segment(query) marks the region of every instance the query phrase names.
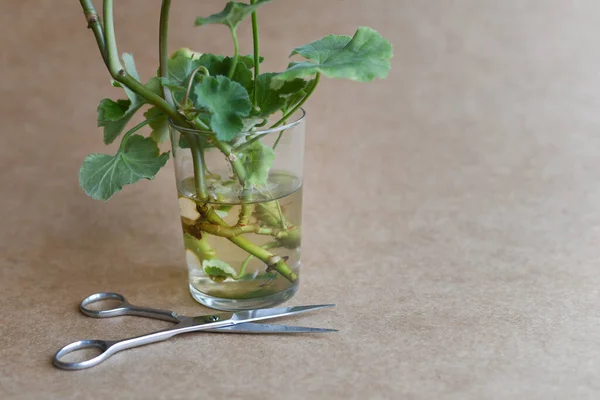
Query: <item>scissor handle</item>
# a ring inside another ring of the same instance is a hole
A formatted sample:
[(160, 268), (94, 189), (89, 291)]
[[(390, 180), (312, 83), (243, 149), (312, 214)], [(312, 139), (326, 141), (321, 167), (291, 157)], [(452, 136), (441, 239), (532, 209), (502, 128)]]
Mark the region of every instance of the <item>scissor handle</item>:
[[(79, 370), (89, 368), (97, 365), (112, 355), (112, 352), (109, 352), (110, 347), (115, 343), (101, 340), (80, 340), (67, 345), (60, 349), (55, 355), (53, 359), (53, 362), (56, 367), (66, 370)], [(97, 355), (79, 362), (67, 362), (60, 360), (68, 354), (85, 349), (99, 349), (101, 353)]]
[[(130, 304), (123, 295), (111, 292), (101, 292), (90, 295), (80, 302), (80, 311), (87, 316), (95, 318), (106, 318), (125, 315), (132, 315), (157, 319), (178, 323), (182, 320), (175, 312), (168, 310), (163, 310), (137, 306)], [(107, 300), (116, 300), (120, 303), (111, 308), (107, 308), (100, 310), (95, 310), (88, 308), (92, 304)]]
[[(102, 292), (100, 293), (96, 293), (89, 296), (82, 300), (80, 304), (80, 311), (87, 316), (95, 318), (104, 318), (118, 316), (127, 314), (127, 310), (132, 306), (127, 301), (123, 295), (117, 293), (107, 292)], [(119, 303), (111, 308), (107, 308), (100, 310), (94, 310), (87, 307), (93, 304), (107, 300), (117, 300)]]

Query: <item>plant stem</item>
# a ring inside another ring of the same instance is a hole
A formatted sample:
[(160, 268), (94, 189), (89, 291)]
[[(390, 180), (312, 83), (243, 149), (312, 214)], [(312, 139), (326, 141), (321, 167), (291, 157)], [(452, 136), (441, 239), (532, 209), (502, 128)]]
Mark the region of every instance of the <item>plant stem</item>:
[(119, 60), (119, 56), (115, 37), (113, 13), (113, 0), (103, 0), (103, 12), (105, 23), (104, 37), (107, 51), (108, 65), (111, 74), (119, 75), (119, 73), (123, 68)]
[(314, 81), (307, 93), (304, 97), (292, 110), (287, 113), (278, 121), (269, 128), (271, 129), (277, 127), (285, 123), (287, 119), (300, 109), (306, 102), (311, 95), (312, 95), (316, 88), (320, 80), (321, 73), (317, 73)]
[(117, 81), (123, 84), (155, 106), (164, 112), (174, 121), (185, 126), (188, 125), (185, 119), (171, 104), (167, 103), (164, 99), (147, 88), (134, 78), (127, 74), (120, 63), (115, 39), (113, 13), (113, 0), (104, 0), (105, 39), (108, 61), (108, 66), (111, 76)]
[[(128, 75), (121, 65), (119, 61), (115, 38), (113, 14), (113, 0), (104, 0), (105, 26), (104, 36), (98, 45), (102, 54), (106, 54), (107, 60), (106, 64), (112, 77), (142, 97), (148, 102), (167, 114), (171, 120), (183, 127), (190, 127), (190, 124), (185, 117), (178, 112), (173, 103), (168, 89), (164, 88), (164, 93), (165, 99), (154, 93), (134, 78)], [(168, 22), (167, 20), (170, 0), (163, 0), (163, 6), (161, 10), (161, 45), (160, 50), (161, 76), (165, 77), (168, 76), (168, 57), (166, 45)], [(234, 171), (242, 183), (246, 178), (246, 172), (243, 166), (239, 161), (234, 159), (231, 163)], [(215, 144), (223, 154), (229, 157), (232, 153), (231, 145), (216, 140)], [(80, 0), (83, 8), (86, 15), (95, 14), (92, 4), (89, 0)], [(198, 128), (206, 130), (205, 125)], [(101, 33), (101, 26), (97, 28)]]
[(230, 241), (250, 254), (251, 254), (262, 261), (268, 266), (267, 271), (274, 270), (283, 276), (291, 282), (294, 282), (298, 279), (297, 276), (286, 263), (286, 258), (276, 256), (272, 253), (254, 244), (245, 238), (240, 236), (240, 237), (229, 238)]
[(119, 151), (123, 151), (125, 147), (127, 141), (132, 134), (138, 131), (145, 126), (152, 122), (155, 118), (151, 118), (153, 119), (145, 120), (135, 126), (125, 133), (121, 141), (121, 143), (119, 147)]
[(204, 201), (208, 200), (208, 192), (206, 186), (204, 167), (204, 157), (203, 150), (197, 140), (194, 134), (186, 134), (186, 139), (189, 143), (192, 156), (193, 167), (194, 173), (194, 182), (197, 196), (199, 200)]
[(253, 137), (240, 145), (234, 148), (233, 151), (237, 152), (241, 152), (247, 148), (255, 142), (265, 136), (265, 134), (261, 134)]
[[(274, 151), (276, 149), (279, 143), (282, 138), (283, 134), (286, 131), (284, 130), (280, 132), (277, 138), (272, 147)], [(285, 121), (284, 122), (285, 124)]]
[[(254, 66), (254, 82), (253, 99), (253, 103), (256, 107), (256, 84), (257, 78), (260, 73), (260, 59), (259, 61), (260, 53), (260, 49), (259, 36), (257, 16), (257, 12), (253, 10), (251, 17), (252, 22), (253, 40)], [(250, 2), (253, 6), (256, 2), (256, 0), (251, 0)]]
[[(240, 271), (236, 279), (240, 279), (245, 273), (245, 269), (246, 270), (249, 263), (249, 262), (255, 257), (251, 254), (246, 257), (246, 258), (241, 265)], [(279, 243), (275, 241), (276, 242), (271, 242), (261, 246), (262, 249), (267, 250), (273, 248), (280, 247)]]
[(239, 181), (243, 186), (247, 178), (247, 173), (243, 165), (238, 157), (234, 154), (231, 146), (227, 143), (217, 140), (215, 140), (215, 146), (224, 154), (228, 157), (231, 163), (233, 170)]
[(84, 12), (84, 14), (88, 23), (88, 28), (92, 30), (96, 39), (103, 60), (108, 68), (108, 61), (106, 52), (106, 48), (102, 23), (97, 13), (91, 0), (80, 0), (80, 2)]
[[(244, 237), (238, 236), (234, 237), (229, 237), (227, 239), (248, 253), (253, 255), (267, 265), (269, 270), (275, 270), (291, 282), (295, 282), (297, 280), (297, 276), (286, 263), (286, 259), (275, 255), (272, 253), (256, 245)], [(229, 227), (216, 213), (212, 208), (206, 205), (199, 205), (199, 210), (211, 223), (219, 225), (223, 227)]]
[(189, 98), (189, 96), (193, 82), (194, 82), (195, 75), (201, 70), (203, 71), (206, 76), (210, 76), (210, 73), (208, 69), (204, 66), (200, 66), (195, 69), (194, 69), (190, 75), (190, 76), (186, 90), (186, 92), (182, 101), (183, 106), (185, 107)]
[[(238, 218), (238, 226), (243, 226), (248, 225), (253, 211), (254, 209), (254, 204), (246, 203), (245, 204), (241, 204), (240, 210)], [(243, 200), (247, 201), (250, 201), (250, 198), (246, 198)]]
[(213, 235), (228, 238), (232, 238), (247, 233), (253, 233), (263, 235), (269, 235), (274, 237), (277, 239), (281, 239), (287, 237), (287, 232), (276, 228), (261, 227), (256, 225), (245, 225), (241, 226), (239, 225), (234, 227), (224, 226), (218, 224), (206, 223), (201, 223), (196, 226), (201, 230)]
[[(168, 36), (169, 16), (171, 0), (164, 0), (162, 1), (159, 28), (159, 73), (161, 77), (166, 78), (168, 77)], [(163, 95), (166, 102), (175, 108), (174, 102), (172, 98), (171, 94), (167, 88), (163, 87)]]
[(230, 28), (231, 33), (234, 44), (234, 55), (233, 60), (228, 73), (228, 79), (232, 79), (233, 76), (237, 67), (238, 60), (239, 56), (239, 43), (238, 41), (236, 29), (232, 28)]

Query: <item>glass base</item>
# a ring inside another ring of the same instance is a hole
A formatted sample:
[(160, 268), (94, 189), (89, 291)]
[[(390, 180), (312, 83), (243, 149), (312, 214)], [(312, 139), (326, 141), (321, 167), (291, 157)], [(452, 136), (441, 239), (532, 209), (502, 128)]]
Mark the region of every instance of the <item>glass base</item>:
[(193, 298), (201, 304), (214, 309), (226, 311), (239, 311), (273, 307), (292, 298), (297, 291), (299, 286), (297, 281), (294, 285), (285, 290), (275, 294), (263, 297), (251, 299), (231, 299), (215, 297), (208, 295), (197, 290), (190, 284), (190, 292)]

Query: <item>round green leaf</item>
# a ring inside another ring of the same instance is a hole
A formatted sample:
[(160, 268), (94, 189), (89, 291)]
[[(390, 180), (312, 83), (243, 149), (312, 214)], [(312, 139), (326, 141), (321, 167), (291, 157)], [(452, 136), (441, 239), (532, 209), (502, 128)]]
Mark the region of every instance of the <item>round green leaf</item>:
[(273, 78), (272, 88), (281, 87), (282, 82), (298, 78), (310, 78), (318, 73), (331, 78), (342, 78), (364, 82), (370, 81), (376, 78), (385, 78), (390, 68), (390, 60), (392, 56), (392, 45), (376, 31), (367, 27), (360, 27), (353, 37), (337, 35), (329, 35), (321, 39), (295, 49), (291, 55), (300, 55), (311, 61), (296, 63), (291, 64), (287, 70)]
[(211, 128), (216, 134), (218, 140), (229, 141), (242, 131), (244, 126), (243, 122), (243, 118), (248, 116), (252, 106), (248, 93), (242, 85), (224, 76), (205, 77), (202, 82), (196, 85), (194, 89), (195, 98), (194, 99), (195, 107), (209, 111), (209, 123)]

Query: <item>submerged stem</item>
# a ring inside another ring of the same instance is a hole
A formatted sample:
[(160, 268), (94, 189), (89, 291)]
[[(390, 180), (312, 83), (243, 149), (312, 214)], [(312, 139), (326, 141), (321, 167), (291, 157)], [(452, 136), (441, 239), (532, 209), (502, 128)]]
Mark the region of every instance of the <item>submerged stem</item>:
[[(249, 262), (255, 257), (251, 254), (246, 257), (246, 258), (241, 265), (240, 271), (236, 279), (240, 279), (245, 273), (245, 269), (246, 270), (249, 263)], [(276, 240), (275, 242), (271, 242), (261, 246), (262, 249), (267, 250), (273, 248), (281, 247), (280, 246), (280, 245)]]
[(248, 233), (253, 233), (261, 235), (269, 235), (278, 239), (282, 239), (288, 236), (287, 232), (276, 228), (261, 227), (256, 225), (238, 225), (234, 227), (224, 226), (218, 224), (208, 223), (201, 223), (196, 226), (201, 230), (216, 236), (227, 238), (233, 238)]
[(191, 150), (194, 174), (194, 182), (197, 196), (199, 200), (204, 201), (208, 200), (208, 192), (206, 186), (206, 182), (204, 168), (204, 157), (203, 150), (201, 146), (198, 142), (196, 137), (192, 134), (185, 134)]
[[(270, 252), (253, 243), (247, 239), (241, 236), (237, 236), (233, 237), (228, 237), (227, 239), (248, 253), (259, 259), (268, 266), (267, 270), (275, 270), (291, 282), (294, 282), (298, 279), (296, 274), (292, 270), (286, 263), (286, 258), (277, 256)], [(207, 205), (199, 205), (199, 210), (207, 219), (211, 223), (225, 227), (229, 227), (216, 213), (213, 208)]]

